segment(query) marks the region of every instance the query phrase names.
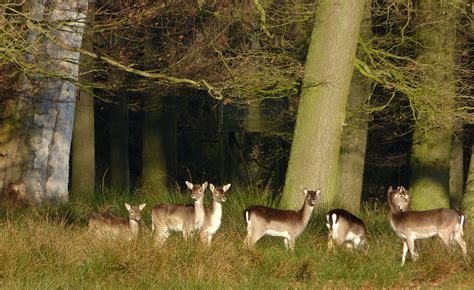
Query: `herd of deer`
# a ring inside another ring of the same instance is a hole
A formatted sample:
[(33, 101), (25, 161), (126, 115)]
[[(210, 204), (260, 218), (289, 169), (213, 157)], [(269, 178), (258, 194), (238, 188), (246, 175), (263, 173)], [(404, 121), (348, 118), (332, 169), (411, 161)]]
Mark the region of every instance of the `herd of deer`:
[[(388, 190), (388, 204), (390, 208), (390, 224), (398, 236), (403, 239), (402, 266), (405, 262), (406, 255), (409, 250), (413, 260), (417, 259), (418, 255), (415, 250), (414, 240), (439, 236), (447, 247), (451, 248), (455, 240), (461, 249), (463, 254), (467, 259), (466, 243), (463, 238), (463, 229), (466, 215), (456, 210), (444, 208), (421, 211), (410, 211), (411, 198), (405, 187), (398, 187), (394, 190), (391, 186)], [(231, 184), (220, 186), (209, 185), (213, 200), (211, 208), (204, 208), (203, 197), (209, 183), (195, 184), (186, 181), (186, 185), (192, 192), (191, 197), (194, 201), (194, 205), (186, 205), (163, 203), (156, 206), (151, 210), (152, 229), (156, 245), (162, 245), (169, 236), (171, 231), (182, 232), (184, 240), (197, 231), (202, 242), (211, 245), (213, 235), (217, 232), (221, 224), (222, 212), (222, 203), (226, 201), (225, 192), (229, 190)], [(276, 209), (260, 205), (251, 206), (244, 210), (244, 218), (247, 228), (247, 234), (244, 241), (245, 245), (252, 248), (259, 239), (265, 235), (283, 237), (286, 249), (294, 249), (296, 239), (304, 230), (311, 216), (314, 208), (321, 194), (321, 189), (314, 191), (303, 188), (305, 198), (302, 208), (298, 211)], [(333, 209), (327, 213), (326, 218), (328, 230), (328, 249), (333, 250), (334, 242), (338, 245), (345, 245), (349, 248), (363, 249), (368, 250), (367, 239), (367, 230), (363, 221), (344, 209)], [(133, 206), (124, 204), (129, 213), (129, 218), (115, 216), (109, 213), (94, 213), (89, 220), (89, 230), (100, 238), (109, 237), (116, 238), (120, 236), (130, 240), (137, 237), (139, 228), (140, 212), (144, 209), (145, 204)]]

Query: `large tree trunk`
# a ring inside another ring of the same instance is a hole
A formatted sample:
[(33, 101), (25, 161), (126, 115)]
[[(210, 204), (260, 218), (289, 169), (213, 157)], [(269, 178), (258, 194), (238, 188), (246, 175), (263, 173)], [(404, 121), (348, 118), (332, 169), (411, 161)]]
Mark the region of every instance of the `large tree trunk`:
[[(474, 144), (471, 148), (471, 155), (469, 168), (467, 178), (465, 189), (465, 192), (463, 202), (463, 206), (465, 213), (468, 217), (474, 217), (474, 160), (473, 156), (474, 152)], [(474, 228), (474, 223), (470, 221), (471, 228)]]
[[(86, 200), (90, 200), (94, 194), (95, 188), (95, 155), (94, 100), (93, 95), (86, 90), (80, 90), (76, 104), (75, 119), (73, 131), (72, 176), (71, 186), (73, 197)], [(92, 26), (95, 11), (93, 3), (90, 3), (87, 21), (89, 25), (84, 35), (83, 48), (92, 52), (93, 35)], [(93, 82), (93, 75), (85, 73), (90, 72), (93, 65), (92, 59), (81, 54), (81, 61), (82, 65), (80, 69), (80, 77), (85, 84), (89, 84)]]
[[(339, 189), (337, 193), (336, 200), (342, 207), (355, 212), (359, 211), (362, 191), (368, 128), (368, 113), (364, 108), (365, 103), (370, 95), (371, 91), (371, 85), (370, 81), (355, 69), (353, 73), (348, 99), (346, 119), (342, 134), (341, 145), (339, 156), (339, 174), (338, 179)], [(371, 26), (371, 5), (372, 1), (368, 0), (365, 7), (364, 16), (361, 25), (360, 38), (364, 41), (368, 41), (372, 35)], [(361, 48), (357, 52), (357, 56), (360, 60), (365, 58), (365, 54)]]
[(301, 207), (303, 194), (301, 190), (302, 185), (310, 189), (323, 188), (322, 200), (328, 206), (332, 204), (337, 190), (337, 183), (339, 152), (341, 141), (342, 127), (344, 120), (358, 37), (365, 4), (365, 0), (347, 1), (324, 0), (319, 2), (317, 7), (312, 35), (305, 66), (305, 73), (288, 167), (282, 201), (284, 205), (294, 208)]
[(147, 109), (145, 112), (143, 130), (143, 150), (142, 171), (143, 185), (155, 194), (163, 194), (169, 187), (171, 182), (176, 181), (176, 161), (177, 157), (176, 146), (176, 118), (175, 97), (153, 96), (147, 96)]
[(417, 15), (419, 22), (417, 34), (420, 45), (418, 53), (418, 68), (421, 73), (420, 79), (424, 84), (425, 89), (421, 93), (425, 103), (419, 104), (413, 139), (410, 164), (410, 189), (413, 195), (413, 209), (426, 209), (442, 207), (449, 207), (449, 168), (451, 145), (451, 140), (453, 133), (453, 123), (452, 114), (455, 92), (455, 84), (453, 71), (454, 67), (454, 57), (457, 13), (454, 7), (454, 2), (442, 1), (420, 0), (418, 4)]
[[(76, 87), (70, 82), (78, 78), (78, 69), (79, 53), (64, 49), (65, 46), (78, 49), (81, 45), (83, 29), (88, 2), (84, 0), (67, 1), (28, 1), (28, 6), (30, 14), (29, 30), (27, 38), (34, 48), (26, 57), (27, 61), (35, 63), (37, 67), (44, 71), (33, 75), (25, 76), (23, 80), (23, 93), (17, 107), (20, 113), (21, 121), (15, 146), (8, 154), (10, 163), (4, 178), (5, 184), (11, 184), (22, 185), (21, 193), (28, 201), (38, 204), (45, 202), (56, 202), (67, 201), (68, 197), (69, 158), (76, 96)], [(41, 32), (36, 24), (41, 22), (44, 29), (47, 25), (51, 28), (47, 37), (39, 38)]]

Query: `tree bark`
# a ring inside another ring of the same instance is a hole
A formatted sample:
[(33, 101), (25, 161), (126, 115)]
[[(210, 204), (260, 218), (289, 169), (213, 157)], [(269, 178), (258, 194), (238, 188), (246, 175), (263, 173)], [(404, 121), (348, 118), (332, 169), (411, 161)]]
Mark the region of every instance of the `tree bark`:
[[(371, 93), (371, 82), (366, 78), (356, 69), (354, 70), (349, 92), (345, 125), (343, 129), (339, 159), (339, 174), (338, 179), (339, 189), (337, 193), (336, 200), (342, 207), (354, 212), (358, 212), (360, 207), (363, 181), (365, 160), (368, 129), (368, 112), (364, 109), (364, 105)], [(371, 7), (372, 1), (368, 0), (364, 12), (364, 16), (361, 25), (360, 38), (364, 41), (368, 41), (372, 35), (371, 26)], [(357, 54), (357, 58), (362, 59), (366, 57), (362, 49), (358, 49)]]
[[(451, 148), (451, 140), (453, 133), (453, 119), (452, 114), (455, 92), (454, 70), (455, 30), (457, 19), (454, 4), (447, 1), (440, 1), (422, 0), (418, 2), (417, 17), (419, 21), (417, 35), (420, 45), (418, 52), (418, 68), (421, 74), (420, 78), (424, 85), (424, 90), (421, 97), (425, 98), (426, 103), (420, 105), (419, 111), (415, 125), (410, 163), (410, 189), (413, 196), (413, 209), (426, 209), (444, 207), (449, 207), (449, 164)], [(439, 111), (435, 113), (430, 109), (423, 108), (428, 104), (436, 104), (435, 108)]]
[[(469, 167), (466, 184), (465, 187), (465, 192), (463, 202), (463, 208), (465, 212), (465, 214), (469, 217), (474, 217), (474, 160), (473, 156), (474, 152), (474, 144), (471, 148), (471, 157)], [(474, 228), (474, 223), (473, 224), (472, 222), (467, 224), (471, 224), (471, 228)]]
[(176, 148), (177, 144), (176, 135), (176, 110), (175, 97), (157, 96), (148, 95), (146, 101), (148, 109), (145, 112), (143, 128), (143, 150), (142, 173), (143, 185), (154, 193), (163, 194), (169, 187), (172, 182), (176, 181), (176, 173), (177, 169), (176, 165), (177, 153)]
[[(72, 169), (71, 188), (73, 197), (86, 200), (90, 200), (95, 192), (95, 144), (94, 111), (94, 98), (92, 94), (86, 90), (80, 90), (76, 103), (75, 120), (73, 129), (72, 162)], [(89, 26), (86, 29), (82, 45), (84, 49), (92, 51), (93, 47), (92, 45), (93, 41), (92, 22), (93, 24), (95, 10), (94, 3), (89, 3), (89, 9), (86, 20)], [(82, 65), (80, 69), (80, 77), (84, 84), (93, 83), (93, 74), (87, 74), (93, 64), (93, 60), (85, 55), (81, 55), (81, 60)]]
[[(125, 88), (121, 88), (117, 94), (117, 102), (110, 106), (109, 117), (109, 135), (110, 157), (110, 188), (114, 191), (130, 191), (129, 158), (129, 145), (128, 117), (127, 92)], [(119, 72), (118, 74), (123, 75), (117, 77), (124, 79), (123, 73)]]
[(366, 1), (362, 0), (352, 1), (342, 1), (327, 0), (319, 2), (316, 10), (314, 26), (312, 33), (305, 66), (305, 73), (300, 101), (297, 116), (285, 185), (282, 200), (283, 205), (294, 208), (301, 207), (303, 194), (301, 190), (302, 185), (311, 189), (322, 188), (323, 192), (322, 197), (323, 204), (332, 205), (337, 189), (338, 164), (342, 130), (357, 44), (358, 37), (364, 8)]
[(464, 190), (464, 178), (463, 171), (464, 173), (463, 162), (463, 153), (462, 130), (459, 134), (454, 136), (452, 143), (450, 162), (449, 190), (450, 192), (450, 204), (452, 208), (459, 209), (461, 208)]
[[(40, 32), (32, 28), (28, 32), (27, 38), (34, 48), (25, 57), (28, 62), (34, 63), (43, 72), (24, 76), (22, 83), (22, 94), (17, 108), (21, 117), (20, 128), (17, 133), (15, 146), (9, 154), (12, 168), (8, 167), (5, 180), (6, 184), (22, 184), (24, 197), (27, 201), (37, 204), (48, 202), (63, 202), (68, 200), (69, 155), (71, 143), (74, 112), (76, 97), (76, 87), (70, 82), (78, 78), (78, 69), (79, 53), (68, 50), (58, 46), (47, 37), (40, 38)], [(86, 0), (64, 1), (27, 1), (31, 19), (51, 28), (49, 34), (65, 45), (74, 49), (81, 46), (84, 22), (88, 4)]]

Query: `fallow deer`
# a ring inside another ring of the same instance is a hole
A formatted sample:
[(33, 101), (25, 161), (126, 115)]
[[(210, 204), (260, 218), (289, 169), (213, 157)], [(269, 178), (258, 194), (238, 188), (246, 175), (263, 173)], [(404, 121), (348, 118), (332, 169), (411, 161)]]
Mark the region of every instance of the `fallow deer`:
[(205, 208), (205, 221), (202, 227), (200, 235), (201, 241), (209, 246), (211, 245), (213, 235), (217, 232), (221, 224), (222, 212), (222, 203), (226, 201), (225, 192), (230, 188), (231, 184), (229, 184), (222, 186), (215, 186), (211, 183), (209, 186), (212, 196), (213, 200), (211, 208)]
[(97, 213), (93, 213), (89, 220), (88, 225), (90, 232), (94, 233), (99, 238), (110, 238), (115, 239), (121, 237), (131, 240), (137, 237), (139, 229), (139, 222), (141, 218), (140, 213), (147, 204), (131, 205), (125, 202), (125, 206), (129, 214), (128, 218), (116, 216), (109, 212)]
[(253, 248), (255, 244), (262, 236), (266, 235), (283, 237), (286, 249), (294, 250), (295, 242), (296, 238), (303, 232), (311, 216), (313, 209), (319, 198), (322, 190), (320, 188), (316, 191), (309, 191), (305, 188), (302, 188), (305, 198), (302, 208), (298, 211), (290, 210), (284, 210), (276, 209), (260, 205), (251, 206), (244, 211), (244, 217), (247, 227), (247, 235), (244, 242), (247, 246)]
[(201, 228), (205, 220), (205, 212), (203, 202), (204, 193), (208, 185), (207, 181), (202, 184), (193, 184), (187, 181), (186, 180), (186, 185), (192, 192), (191, 197), (194, 201), (194, 205), (185, 205), (165, 203), (156, 206), (151, 210), (152, 230), (155, 235), (155, 241), (157, 245), (162, 245), (170, 235), (170, 231), (175, 231), (182, 232), (185, 240), (193, 233)]
[(457, 210), (442, 208), (420, 211), (410, 211), (411, 199), (408, 191), (403, 187), (399, 187), (394, 190), (391, 186), (388, 190), (388, 202), (390, 209), (390, 223), (397, 235), (403, 239), (402, 265), (404, 265), (407, 253), (409, 250), (413, 260), (418, 259), (418, 254), (415, 250), (415, 240), (439, 236), (446, 246), (450, 249), (455, 240), (460, 247), (464, 256), (467, 257), (467, 253), (466, 244), (463, 238), (463, 229), (465, 221), (465, 215)]
[(349, 248), (354, 248), (359, 249), (363, 248), (367, 249), (367, 231), (364, 223), (362, 220), (351, 213), (343, 209), (333, 209), (327, 213), (326, 217), (328, 230), (328, 249), (333, 250), (335, 241), (337, 245), (347, 244), (345, 245)]

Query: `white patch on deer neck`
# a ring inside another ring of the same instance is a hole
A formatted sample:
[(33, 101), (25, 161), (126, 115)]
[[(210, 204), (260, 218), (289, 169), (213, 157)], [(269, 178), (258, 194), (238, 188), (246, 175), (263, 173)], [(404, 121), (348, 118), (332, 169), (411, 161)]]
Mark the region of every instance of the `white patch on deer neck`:
[(283, 232), (272, 230), (268, 230), (264, 233), (271, 236), (273, 236), (282, 237), (288, 239), (290, 239), (290, 236), (288, 232), (286, 231), (281, 231)]
[(139, 225), (137, 221), (133, 219), (130, 219), (129, 222), (130, 227), (130, 231), (132, 235), (132, 237), (136, 237), (138, 234), (139, 229)]
[(208, 234), (214, 234), (219, 228), (221, 224), (222, 212), (222, 205), (218, 202), (213, 202), (213, 210), (211, 213), (210, 227), (208, 229)]
[(195, 229), (200, 229), (202, 226), (205, 220), (205, 213), (202, 200), (198, 200), (200, 201), (195, 201), (194, 205), (195, 209)]

